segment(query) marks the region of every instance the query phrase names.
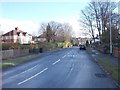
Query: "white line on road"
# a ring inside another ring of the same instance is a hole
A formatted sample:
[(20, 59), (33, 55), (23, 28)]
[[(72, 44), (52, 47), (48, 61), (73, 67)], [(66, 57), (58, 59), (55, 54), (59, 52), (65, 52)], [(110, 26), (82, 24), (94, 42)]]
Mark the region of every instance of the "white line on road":
[(56, 61), (51, 65), (54, 65), (60, 61), (60, 59)]
[(69, 54), (70, 54), (70, 52), (66, 53)]
[(44, 69), (38, 73), (34, 75), (29, 78), (24, 80), (24, 81), (18, 83), (17, 85), (20, 85), (28, 81), (42, 73), (46, 71), (48, 68), (46, 68)]
[(67, 56), (65, 55), (61, 58), (65, 58)]
[(31, 70), (38, 66), (39, 65), (35, 65), (35, 66), (31, 68), (20, 73), (14, 76), (13, 76), (9, 78), (13, 78), (19, 75)]
[(70, 76), (70, 75), (72, 72), (74, 68), (74, 61), (72, 65), (72, 66), (65, 80), (67, 80)]
[(99, 54), (101, 53), (97, 53), (95, 54)]
[(75, 55), (72, 56), (75, 57)]

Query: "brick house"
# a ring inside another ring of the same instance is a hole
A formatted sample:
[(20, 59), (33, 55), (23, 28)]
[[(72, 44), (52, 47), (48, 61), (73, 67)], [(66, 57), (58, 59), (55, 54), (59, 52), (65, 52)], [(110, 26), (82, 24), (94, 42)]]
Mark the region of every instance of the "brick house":
[(18, 27), (15, 27), (15, 30), (10, 31), (2, 35), (2, 43), (17, 43), (24, 44), (28, 44), (32, 42), (32, 35), (28, 34), (28, 33), (21, 30), (20, 31)]

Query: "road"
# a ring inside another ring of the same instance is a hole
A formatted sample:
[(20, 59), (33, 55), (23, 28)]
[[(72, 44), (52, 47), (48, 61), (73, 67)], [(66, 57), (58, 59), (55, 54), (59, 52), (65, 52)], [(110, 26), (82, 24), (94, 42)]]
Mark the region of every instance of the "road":
[[(19, 65), (13, 68), (8, 69), (4, 71), (3, 72), (3, 88), (114, 88), (116, 87), (112, 80), (108, 77), (107, 77), (105, 73), (92, 59), (87, 53), (85, 50), (79, 50), (79, 48), (77, 47), (73, 47), (75, 48), (64, 49), (58, 52), (55, 52), (46, 56), (43, 57), (36, 60), (33, 60), (29, 62)], [(102, 75), (104, 76), (101, 76)]]

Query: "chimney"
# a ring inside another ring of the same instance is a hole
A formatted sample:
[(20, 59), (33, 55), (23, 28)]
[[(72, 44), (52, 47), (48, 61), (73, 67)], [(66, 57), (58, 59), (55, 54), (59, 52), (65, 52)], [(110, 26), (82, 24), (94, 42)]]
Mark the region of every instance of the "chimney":
[(18, 30), (18, 27), (15, 27), (15, 30)]

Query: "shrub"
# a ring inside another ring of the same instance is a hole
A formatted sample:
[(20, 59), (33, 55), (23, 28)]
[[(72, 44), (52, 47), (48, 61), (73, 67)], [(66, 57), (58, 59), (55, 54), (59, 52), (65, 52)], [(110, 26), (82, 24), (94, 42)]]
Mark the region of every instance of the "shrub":
[(2, 50), (17, 49), (24, 49), (31, 48), (29, 44), (25, 44), (13, 43), (2, 43)]
[(47, 51), (55, 48), (59, 48), (63, 47), (63, 43), (59, 42), (39, 42), (38, 45), (39, 48), (43, 48), (43, 51)]
[(10, 48), (11, 46), (11, 48), (16, 46), (20, 46), (19, 45), (18, 43), (2, 43), (2, 50), (9, 50)]

